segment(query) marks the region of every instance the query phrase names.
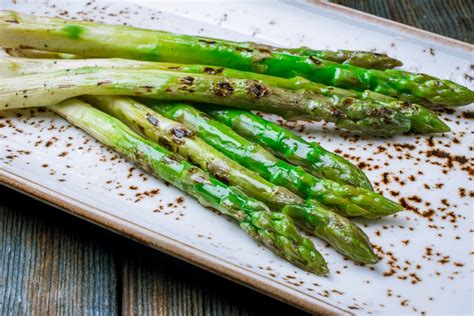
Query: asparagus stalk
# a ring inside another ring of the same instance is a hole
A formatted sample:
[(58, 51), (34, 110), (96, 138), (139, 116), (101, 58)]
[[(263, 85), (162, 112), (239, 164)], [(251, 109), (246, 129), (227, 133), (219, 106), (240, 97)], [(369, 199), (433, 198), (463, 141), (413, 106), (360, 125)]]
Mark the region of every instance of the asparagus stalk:
[(202, 205), (213, 208), (237, 221), (244, 230), (252, 237), (261, 242), (277, 254), (292, 263), (306, 270), (322, 276), (328, 272), (324, 259), (314, 247), (310, 240), (302, 237), (298, 232), (291, 219), (285, 214), (272, 212), (262, 203), (246, 196), (238, 190), (226, 185), (162, 147), (139, 136), (118, 120), (77, 99), (70, 99), (49, 108), (64, 117), (71, 123), (82, 129), (105, 145), (112, 148), (152, 174), (170, 183), (197, 198)]
[(340, 127), (365, 132), (372, 132), (376, 134), (390, 135), (410, 130), (410, 121), (398, 111), (387, 109), (372, 109), (371, 103), (352, 102), (354, 99), (335, 103), (329, 98), (305, 89), (289, 90), (270, 85), (270, 79), (265, 82), (255, 80), (223, 77), (204, 74), (193, 74), (174, 71), (143, 69), (109, 69), (97, 67), (84, 67), (76, 69), (56, 71), (47, 73), (11, 78), (0, 83), (0, 109), (38, 106), (37, 100), (41, 99), (44, 105), (51, 105), (68, 98), (85, 94), (100, 95), (119, 95), (144, 96), (160, 100), (169, 100), (203, 102), (228, 106), (235, 106), (278, 114), (284, 117), (293, 119), (300, 118), (323, 119), (334, 122)]
[(202, 139), (209, 144), (243, 166), (258, 173), (265, 179), (277, 185), (285, 187), (291, 191), (307, 199), (314, 199), (336, 211), (340, 214), (347, 217), (361, 216), (367, 218), (376, 218), (392, 214), (402, 210), (401, 206), (372, 191), (362, 188), (345, 185), (326, 179), (320, 179), (308, 173), (298, 166), (294, 166), (276, 158), (267, 151), (258, 145), (248, 141), (236, 133), (229, 127), (209, 117), (191, 106), (181, 103), (172, 103), (160, 104), (152, 100), (143, 100), (147, 105), (167, 118), (180, 122), (195, 133)]
[(392, 68), (402, 66), (403, 62), (383, 54), (366, 51), (338, 50), (334, 51), (328, 50), (315, 50), (305, 47), (301, 47), (299, 48), (278, 48), (273, 50), (284, 52), (287, 52), (295, 55), (306, 56), (312, 56), (329, 61), (344, 64), (348, 64), (362, 68), (383, 70)]
[(314, 175), (319, 177), (329, 179), (334, 181), (368, 189), (373, 190), (368, 179), (361, 170), (340, 156), (328, 151), (315, 142), (309, 142), (298, 136), (286, 129), (275, 123), (267, 121), (259, 116), (247, 111), (237, 109), (217, 107), (213, 108), (205, 106), (201, 109), (215, 119), (227, 125), (240, 135), (248, 140), (259, 144), (276, 155), (290, 163), (301, 166)]
[(72, 21), (21, 14), (9, 11), (0, 11), (0, 45), (11, 47), (25, 46), (30, 48), (76, 54), (88, 57), (117, 57), (142, 60), (214, 65), (284, 77), (302, 76), (309, 80), (343, 88), (351, 88), (362, 91), (367, 89), (407, 101), (435, 106), (444, 106), (453, 107), (468, 104), (474, 101), (474, 92), (449, 80), (442, 80), (431, 76), (392, 69), (381, 71), (373, 69), (366, 69), (324, 60), (314, 56), (299, 56), (258, 47), (254, 49), (234, 42), (180, 35), (157, 31), (140, 29), (126, 26), (115, 26), (82, 21)]
[[(383, 70), (401, 66), (403, 62), (383, 54), (366, 51), (338, 50), (315, 50), (307, 47), (291, 48), (282, 48), (250, 42), (236, 42), (205, 37), (180, 35), (183, 39), (198, 40), (202, 42), (214, 42), (228, 46), (238, 46), (246, 50), (263, 50), (272, 51), (289, 54), (297, 56), (314, 56), (325, 60), (343, 64), (348, 64), (364, 68), (370, 68)], [(66, 20), (48, 18), (31, 16), (10, 11), (0, 11), (0, 18), (6, 23), (16, 23), (16, 21), (23, 23), (42, 23), (46, 22), (49, 26), (57, 27)], [(71, 27), (64, 29), (68, 36), (79, 38), (82, 32), (81, 26), (87, 25), (92, 26), (95, 24), (81, 21)], [(168, 37), (179, 36), (177, 35), (163, 31), (152, 31), (157, 35)], [(42, 50), (48, 50), (47, 47), (35, 47)], [(138, 29), (134, 29), (141, 32), (149, 30)], [(133, 29), (126, 26), (124, 29)], [(53, 47), (52, 51), (56, 51)]]
[[(289, 48), (282, 48), (269, 45), (252, 42), (237, 42), (219, 39), (204, 37), (195, 37), (205, 41), (214, 41), (220, 44), (225, 44), (233, 46), (237, 45), (248, 50), (263, 50), (288, 54), (299, 56), (314, 56), (325, 60), (343, 64), (348, 64), (363, 68), (385, 70), (404, 65), (403, 62), (383, 54), (366, 51), (338, 50), (334, 51), (330, 50), (315, 50), (307, 47)], [(170, 33), (159, 31), (168, 34)]]
[(270, 208), (290, 214), (300, 226), (308, 232), (325, 240), (341, 253), (354, 260), (365, 263), (376, 263), (378, 260), (374, 253), (367, 237), (363, 231), (347, 219), (331, 211), (314, 201), (306, 202), (301, 198), (285, 188), (277, 186), (261, 178), (258, 174), (243, 167), (227, 157), (194, 135), (192, 131), (177, 122), (168, 119), (135, 100), (125, 97), (101, 96), (97, 97), (87, 96), (85, 100), (107, 113), (117, 118), (127, 125), (136, 132), (178, 154), (226, 184), (240, 188), (247, 195), (268, 205)]
[[(410, 131), (424, 133), (446, 132), (450, 130), (444, 122), (432, 112), (421, 106), (401, 101), (370, 91), (362, 92), (331, 87), (309, 81), (303, 78), (296, 78), (288, 79), (224, 68), (202, 65), (179, 64), (148, 62), (137, 61), (122, 59), (89, 59), (77, 60), (45, 59), (41, 60), (24, 58), (6, 57), (0, 60), (0, 70), (3, 76), (14, 76), (49, 72), (64, 69), (75, 69), (83, 67), (101, 67), (119, 69), (146, 69), (169, 70), (191, 73), (204, 74), (243, 79), (254, 79), (279, 88), (294, 90), (303, 89), (327, 96), (335, 107), (343, 109), (342, 113), (345, 115), (345, 107), (350, 112), (351, 108), (361, 108), (356, 115), (361, 119), (357, 121), (358, 129), (370, 134), (378, 134), (391, 135), (408, 129), (406, 119), (410, 121)], [(44, 58), (45, 54), (40, 51), (22, 50), (16, 50), (14, 55)], [(405, 118), (392, 120), (391, 117), (399, 117), (391, 111), (401, 113)], [(311, 118), (311, 111), (307, 108), (306, 115)], [(57, 58), (56, 53), (50, 53), (52, 58)], [(362, 103), (357, 99), (366, 101)]]

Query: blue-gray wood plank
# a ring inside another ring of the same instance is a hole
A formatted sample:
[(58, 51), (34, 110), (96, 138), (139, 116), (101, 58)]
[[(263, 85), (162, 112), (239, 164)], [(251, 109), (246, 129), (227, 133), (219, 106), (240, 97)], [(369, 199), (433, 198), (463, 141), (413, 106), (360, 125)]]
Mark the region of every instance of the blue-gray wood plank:
[(0, 315), (23, 315), (33, 313), (41, 315), (85, 314), (112, 315), (117, 311), (117, 253), (113, 248), (115, 237), (104, 230), (70, 216), (49, 206), (1, 186), (0, 191), (1, 200), (0, 213)]
[[(203, 315), (302, 314), (300, 311), (171, 257), (140, 245), (75, 218), (0, 185), (0, 315), (48, 314), (101, 315), (131, 314), (172, 315)], [(337, 3), (444, 35), (472, 43), (474, 34), (472, 28), (473, 22), (474, 0), (333, 0)]]

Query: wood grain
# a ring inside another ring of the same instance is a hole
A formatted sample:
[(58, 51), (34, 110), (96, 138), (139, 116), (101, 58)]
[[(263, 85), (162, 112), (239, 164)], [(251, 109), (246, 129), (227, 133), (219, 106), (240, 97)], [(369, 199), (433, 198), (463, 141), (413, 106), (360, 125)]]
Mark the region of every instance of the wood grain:
[(102, 315), (115, 314), (117, 307), (115, 254), (106, 241), (110, 238), (110, 234), (98, 228), (67, 215), (60, 211), (4, 187), (0, 187), (1, 201), (0, 212), (0, 315), (23, 315), (32, 313), (40, 315), (53, 314), (79, 315), (96, 313)]
[(303, 315), (304, 313), (277, 301), (219, 277), (199, 268), (195, 267), (169, 256), (135, 244), (130, 242), (124, 257), (122, 275), (122, 310), (124, 315), (251, 315), (264, 314)]
[(474, 32), (473, 28), (474, 22), (474, 1), (470, 0), (332, 0), (331, 2), (343, 5), (362, 11), (419, 28), (439, 34), (461, 40), (470, 43), (474, 43)]
[[(171, 257), (157, 252), (74, 218), (39, 202), (4, 187), (0, 187), (0, 315), (47, 314), (93, 314), (102, 315), (127, 314), (140, 315), (144, 314), (163, 315), (245, 315), (255, 314), (298, 315), (297, 310), (250, 290)], [(473, 43), (472, 18), (474, 2), (469, 0), (336, 0), (334, 2), (373, 14), (468, 42)]]

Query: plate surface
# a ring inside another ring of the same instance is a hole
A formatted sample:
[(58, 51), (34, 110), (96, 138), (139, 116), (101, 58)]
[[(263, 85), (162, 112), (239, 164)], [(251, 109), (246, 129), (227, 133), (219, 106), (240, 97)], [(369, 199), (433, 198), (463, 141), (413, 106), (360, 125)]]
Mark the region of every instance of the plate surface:
[[(345, 259), (322, 242), (314, 241), (327, 260), (332, 274), (326, 278), (317, 277), (294, 267), (257, 244), (228, 219), (202, 207), (192, 198), (141, 171), (52, 113), (38, 110), (0, 112), (0, 180), (4, 183), (85, 219), (144, 243), (311, 312), (356, 313), (472, 313), (472, 210), (473, 200), (472, 116), (473, 105), (448, 113), (440, 113), (454, 131), (448, 134), (433, 136), (402, 136), (390, 139), (376, 139), (354, 137), (321, 123), (286, 125), (305, 137), (320, 142), (324, 147), (342, 154), (364, 169), (379, 191), (405, 205), (408, 210), (392, 217), (374, 221), (359, 221), (384, 259), (375, 267), (361, 266)], [(405, 62), (404, 69), (426, 73), (452, 80), (472, 88), (473, 67), (472, 46), (354, 12), (334, 5), (284, 1), (244, 2), (166, 2), (120, 1), (111, 2), (97, 1), (0, 1), (0, 8), (43, 15), (94, 20), (109, 23), (116, 23), (238, 40), (251, 40), (285, 46), (307, 46), (318, 48), (374, 49), (379, 52), (387, 52)]]

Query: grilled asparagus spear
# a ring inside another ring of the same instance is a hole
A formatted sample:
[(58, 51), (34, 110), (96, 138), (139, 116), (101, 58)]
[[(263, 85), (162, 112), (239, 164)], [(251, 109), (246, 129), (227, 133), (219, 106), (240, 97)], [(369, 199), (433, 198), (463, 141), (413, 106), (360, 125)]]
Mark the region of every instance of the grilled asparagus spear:
[[(349, 109), (358, 107), (362, 110), (357, 113), (359, 127), (364, 125), (363, 132), (370, 134), (378, 134), (390, 135), (408, 130), (407, 118), (410, 122), (410, 131), (421, 133), (447, 132), (450, 128), (432, 112), (421, 106), (401, 101), (370, 91), (361, 92), (326, 86), (322, 84), (312, 82), (300, 77), (289, 79), (269, 76), (220, 67), (200, 65), (147, 62), (122, 59), (96, 59), (66, 60), (56, 59), (55, 53), (50, 53), (52, 59), (38, 59), (7, 57), (0, 59), (0, 71), (3, 76), (14, 76), (38, 73), (44, 73), (64, 69), (75, 69), (83, 67), (101, 67), (119, 69), (149, 69), (170, 70), (191, 73), (204, 74), (243, 79), (254, 79), (269, 85), (291, 90), (305, 89), (329, 97), (332, 104), (339, 108), (344, 107), (348, 104), (352, 104)], [(15, 55), (23, 56), (40, 57), (44, 58), (45, 54), (40, 51), (16, 50)], [(395, 116), (392, 111), (401, 113), (407, 119), (390, 119)], [(307, 111), (307, 115), (311, 118), (311, 112)], [(361, 103), (358, 99), (366, 101)]]
[(306, 172), (300, 166), (294, 166), (276, 158), (260, 146), (248, 141), (236, 133), (229, 127), (211, 118), (189, 105), (182, 103), (157, 104), (155, 100), (142, 100), (153, 109), (168, 118), (180, 122), (209, 144), (243, 166), (258, 173), (264, 178), (277, 185), (285, 187), (305, 198), (314, 199), (348, 217), (361, 216), (368, 218), (376, 218), (392, 214), (402, 210), (401, 206), (370, 190), (341, 184), (327, 179), (320, 179)]
[(9, 11), (0, 11), (0, 45), (11, 47), (25, 46), (36, 49), (69, 53), (90, 57), (117, 57), (142, 60), (214, 65), (284, 77), (302, 76), (310, 80), (334, 86), (359, 90), (371, 90), (407, 101), (436, 106), (446, 106), (451, 107), (468, 104), (474, 101), (474, 92), (449, 80), (442, 80), (431, 76), (392, 69), (381, 71), (373, 69), (366, 69), (324, 60), (314, 56), (300, 56), (272, 50), (264, 47), (249, 48), (239, 43), (135, 28), (126, 26), (115, 26), (82, 21), (72, 21), (27, 15)]
[(337, 126), (353, 130), (389, 135), (410, 130), (410, 121), (400, 112), (388, 109), (378, 110), (371, 110), (371, 103), (339, 100), (335, 102), (330, 98), (305, 89), (290, 90), (271, 85), (270, 78), (265, 82), (257, 80), (221, 77), (205, 74), (196, 74), (151, 69), (111, 69), (96, 67), (84, 67), (76, 69), (56, 71), (47, 73), (11, 78), (0, 83), (0, 109), (38, 106), (37, 100), (40, 99), (46, 105), (54, 104), (68, 98), (84, 94), (103, 95), (121, 95), (144, 96), (161, 100), (172, 100), (202, 102), (260, 110), (266, 112), (278, 114), (286, 118), (303, 118), (307, 117), (335, 122)]
[(251, 141), (261, 145), (283, 159), (291, 163), (301, 166), (311, 173), (319, 177), (368, 189), (373, 190), (368, 179), (362, 171), (340, 156), (326, 150), (315, 142), (308, 142), (290, 131), (275, 123), (267, 121), (259, 116), (248, 111), (230, 108), (204, 106), (200, 108), (209, 115), (230, 127), (241, 136)]
[[(330, 50), (315, 50), (307, 47), (289, 48), (284, 48), (252, 42), (237, 42), (219, 39), (204, 37), (196, 37), (205, 41), (215, 41), (224, 44), (233, 45), (237, 45), (248, 50), (268, 50), (268, 51), (284, 53), (299, 56), (314, 56), (325, 60), (343, 64), (348, 64), (363, 68), (385, 70), (404, 65), (403, 62), (383, 54), (366, 51), (338, 50), (334, 51)], [(170, 33), (159, 31), (165, 33), (170, 34)]]
[(238, 190), (226, 185), (162, 147), (139, 136), (118, 120), (77, 99), (70, 99), (49, 108), (64, 117), (71, 123), (82, 129), (105, 145), (112, 148), (155, 176), (167, 181), (198, 199), (202, 205), (213, 208), (237, 221), (244, 230), (252, 237), (261, 242), (277, 254), (292, 263), (306, 270), (322, 276), (328, 272), (324, 259), (314, 247), (310, 240), (302, 237), (298, 232), (291, 219), (285, 214), (272, 212), (262, 203), (246, 196)]
[(314, 56), (325, 60), (343, 64), (348, 64), (362, 68), (382, 70), (402, 66), (403, 62), (383, 54), (366, 51), (338, 50), (334, 51), (328, 50), (315, 50), (305, 47), (301, 47), (299, 48), (274, 48), (273, 50), (304, 56)]
[(308, 232), (325, 240), (339, 251), (351, 259), (365, 263), (376, 263), (377, 259), (365, 234), (362, 230), (345, 218), (325, 208), (315, 201), (306, 202), (301, 198), (285, 188), (277, 186), (260, 177), (257, 173), (250, 171), (227, 157), (203, 141), (181, 124), (165, 117), (134, 100), (126, 97), (101, 96), (97, 97), (87, 96), (85, 100), (107, 113), (119, 119), (135, 131), (149, 139), (160, 144), (190, 161), (224, 183), (240, 188), (247, 195), (266, 204), (271, 208), (291, 215), (301, 227)]

